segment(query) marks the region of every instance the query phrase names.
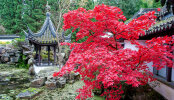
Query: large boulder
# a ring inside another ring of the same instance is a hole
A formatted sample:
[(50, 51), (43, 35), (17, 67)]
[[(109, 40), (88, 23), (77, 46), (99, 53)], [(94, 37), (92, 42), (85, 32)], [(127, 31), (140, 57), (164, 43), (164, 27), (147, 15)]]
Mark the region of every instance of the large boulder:
[(51, 89), (56, 89), (58, 85), (58, 82), (54, 81), (46, 81), (45, 84), (46, 88)]
[(78, 73), (74, 73), (74, 80), (80, 80), (80, 74)]
[(28, 88), (30, 89), (26, 89), (22, 91), (16, 96), (17, 100), (20, 99), (28, 99), (28, 100), (32, 99), (36, 96), (40, 94), (42, 91), (42, 90), (35, 88)]
[(28, 65), (31, 66), (33, 66), (34, 62), (34, 59), (32, 58), (31, 57), (28, 61)]
[(57, 83), (59, 88), (63, 88), (65, 86), (66, 82), (66, 78), (62, 77), (60, 77), (57, 81)]
[(12, 100), (14, 99), (6, 94), (0, 94), (0, 100)]
[(31, 65), (29, 69), (29, 75), (35, 75), (36, 74), (33, 66)]
[(0, 50), (0, 56), (6, 52), (5, 48), (1, 47)]
[(7, 52), (9, 55), (10, 56), (15, 56), (15, 54), (16, 50), (12, 50)]
[(37, 79), (35, 79), (32, 81), (31, 82), (30, 86), (33, 87), (40, 87), (44, 85), (46, 80), (46, 78), (45, 77), (41, 77)]
[(32, 51), (23, 51), (23, 53), (25, 56), (32, 55)]
[(10, 62), (13, 63), (17, 63), (19, 59), (19, 57), (10, 57)]
[(23, 50), (27, 51), (31, 51), (31, 46), (29, 45), (23, 45), (21, 46)]
[(6, 44), (6, 48), (14, 48), (14, 45), (10, 44)]
[(1, 61), (4, 62), (9, 62), (10, 58), (9, 60), (10, 57), (9, 54), (6, 53), (1, 56)]

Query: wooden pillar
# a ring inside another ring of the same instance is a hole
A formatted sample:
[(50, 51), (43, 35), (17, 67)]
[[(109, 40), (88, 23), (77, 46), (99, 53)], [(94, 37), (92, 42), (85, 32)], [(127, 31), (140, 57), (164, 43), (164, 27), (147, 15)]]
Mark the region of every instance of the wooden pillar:
[(37, 66), (38, 60), (38, 46), (36, 45), (34, 45), (36, 53), (34, 58), (36, 62), (35, 62)]
[(54, 66), (56, 63), (56, 46), (54, 46)]
[(39, 67), (41, 64), (41, 46), (37, 46), (39, 47), (39, 53), (38, 57), (39, 63)]
[(167, 81), (170, 82), (171, 82), (172, 70), (172, 68), (167, 67)]
[(35, 45), (36, 55), (38, 55), (38, 47), (39, 46)]
[(50, 46), (48, 46), (48, 65), (50, 65)]
[[(172, 81), (172, 68), (167, 67), (167, 81), (170, 82)], [(170, 44), (170, 49), (172, 49), (173, 43), (171, 46)], [(171, 53), (174, 55), (174, 51), (173, 49)], [(172, 61), (174, 61), (174, 59), (171, 58)], [(174, 39), (174, 38), (173, 37), (173, 39)]]

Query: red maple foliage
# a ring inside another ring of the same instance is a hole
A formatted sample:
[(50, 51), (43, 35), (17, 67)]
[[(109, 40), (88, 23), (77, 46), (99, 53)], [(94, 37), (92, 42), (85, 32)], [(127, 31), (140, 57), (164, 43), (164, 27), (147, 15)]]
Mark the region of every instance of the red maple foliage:
[[(152, 74), (148, 69), (147, 63), (153, 62), (153, 67), (160, 69), (167, 65), (168, 67), (172, 67), (173, 63), (171, 59), (173, 56), (171, 53), (169, 45), (170, 45), (174, 42), (172, 37), (163, 37), (155, 38), (146, 42), (148, 44), (145, 46), (141, 45), (136, 41), (140, 35), (144, 35), (146, 30), (154, 24), (156, 16), (154, 16), (154, 11), (145, 14), (136, 19), (134, 19), (127, 24), (123, 23), (126, 19), (122, 12), (119, 8), (102, 4), (97, 6), (92, 10), (87, 10), (83, 8), (80, 8), (76, 10), (70, 11), (64, 15), (64, 24), (63, 28), (65, 29), (73, 28), (73, 31), (79, 29), (76, 35), (77, 40), (88, 36), (88, 38), (85, 42), (81, 43), (62, 43), (62, 45), (69, 45), (72, 50), (68, 60), (63, 68), (58, 72), (54, 73), (54, 76), (61, 76), (68, 72), (74, 71), (79, 72), (85, 85), (83, 88), (78, 90), (79, 94), (75, 99), (85, 99), (92, 96), (92, 90), (97, 88), (98, 89), (104, 88), (105, 90), (102, 95), (107, 97), (106, 100), (119, 100), (123, 92), (121, 82), (123, 82), (134, 87), (138, 87), (140, 85), (146, 85), (149, 81), (153, 81)], [(123, 48), (118, 40), (125, 39), (131, 41), (131, 43), (137, 45), (138, 51)], [(101, 37), (105, 35), (107, 31), (113, 34), (109, 37)]]

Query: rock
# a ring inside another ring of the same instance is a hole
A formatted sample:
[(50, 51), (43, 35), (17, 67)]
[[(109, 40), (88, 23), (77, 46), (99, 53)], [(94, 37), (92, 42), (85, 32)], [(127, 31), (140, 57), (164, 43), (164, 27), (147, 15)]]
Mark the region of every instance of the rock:
[(16, 96), (17, 100), (20, 99), (31, 99), (38, 95), (42, 92), (40, 89), (33, 88), (29, 88), (29, 89), (24, 90)]
[(69, 81), (70, 80), (74, 80), (75, 76), (74, 78), (75, 74), (76, 73), (71, 72), (73, 73), (70, 73)]
[(13, 48), (15, 47), (11, 44), (6, 44), (6, 48)]
[(9, 60), (9, 55), (6, 53), (7, 54), (3, 54), (1, 58), (2, 62), (8, 62)]
[(65, 53), (61, 53), (62, 57), (63, 59), (65, 55)]
[(58, 82), (58, 86), (59, 88), (63, 88), (65, 86), (66, 82), (66, 78), (62, 77), (61, 77), (56, 81)]
[(13, 63), (17, 63), (19, 59), (19, 57), (10, 57), (10, 62)]
[(31, 82), (30, 86), (33, 87), (40, 87), (44, 85), (46, 80), (46, 78), (45, 77), (41, 77), (37, 79), (35, 79), (32, 81)]
[(34, 70), (34, 67), (32, 66), (30, 66), (29, 71), (29, 75), (35, 75), (36, 74)]
[(20, 54), (19, 53), (15, 53), (16, 58), (17, 57), (20, 57)]
[(73, 80), (70, 80), (68, 83), (72, 84), (76, 81)]
[(33, 65), (34, 59), (32, 58), (31, 57), (28, 61), (28, 65), (31, 66)]
[(31, 49), (30, 45), (22, 45), (22, 48), (26, 51), (30, 51)]
[(1, 72), (0, 75), (0, 84), (3, 85), (7, 85), (10, 81), (10, 80), (13, 75), (12, 73), (8, 72)]
[(4, 54), (6, 51), (4, 48), (0, 48), (0, 54)]
[(6, 94), (0, 94), (0, 100), (12, 100), (14, 99)]
[(80, 80), (80, 74), (78, 73), (74, 73), (74, 80)]
[(29, 59), (34, 58), (33, 55), (28, 55)]
[(30, 51), (23, 51), (23, 53), (25, 56), (30, 55), (32, 55), (32, 52)]
[(15, 56), (15, 52), (8, 52), (9, 56)]
[(58, 83), (54, 81), (55, 82), (46, 81), (45, 84), (46, 88), (51, 89), (56, 89), (57, 87), (57, 85)]

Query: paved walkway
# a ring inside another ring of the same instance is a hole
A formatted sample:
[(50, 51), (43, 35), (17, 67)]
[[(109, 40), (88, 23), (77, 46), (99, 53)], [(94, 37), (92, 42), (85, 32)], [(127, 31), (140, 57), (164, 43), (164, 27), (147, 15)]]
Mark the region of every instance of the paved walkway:
[(52, 69), (59, 68), (58, 64), (57, 66), (38, 66), (34, 65), (34, 70), (37, 75), (41, 70)]

